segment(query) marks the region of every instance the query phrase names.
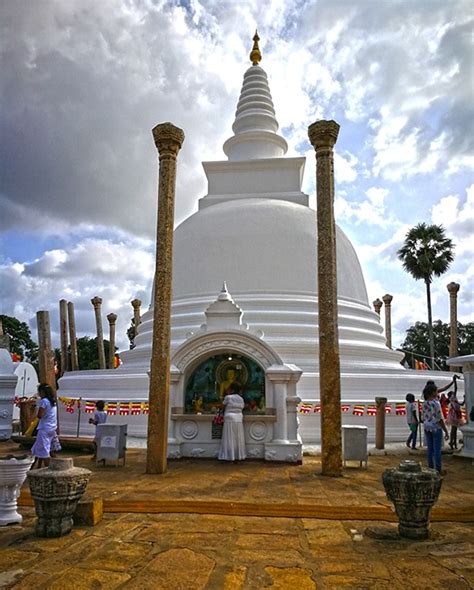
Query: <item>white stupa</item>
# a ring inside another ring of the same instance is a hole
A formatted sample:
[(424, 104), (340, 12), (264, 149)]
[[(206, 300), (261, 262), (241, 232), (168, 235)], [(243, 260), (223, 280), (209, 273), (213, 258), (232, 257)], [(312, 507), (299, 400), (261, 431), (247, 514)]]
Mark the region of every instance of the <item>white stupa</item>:
[[(319, 401), (318, 349), (317, 234), (315, 211), (308, 206), (308, 196), (301, 191), (305, 157), (285, 157), (287, 146), (285, 139), (280, 136), (266, 73), (259, 65), (260, 56), (257, 44), (251, 54), (252, 66), (246, 71), (233, 127), (234, 134), (222, 146), (228, 159), (202, 163), (208, 182), (208, 194), (199, 200), (199, 210), (176, 228), (174, 238), (172, 326), (172, 418), (170, 422), (170, 455), (189, 454), (208, 457), (211, 452), (201, 440), (200, 423), (213, 408), (213, 400), (219, 393), (226, 357), (234, 363), (244, 363), (233, 377), (242, 381), (262, 368), (262, 382), (251, 391), (249, 405), (260, 415), (277, 414), (281, 385), (275, 374), (285, 374), (289, 409), (299, 398), (312, 405)], [(427, 379), (450, 380), (450, 374), (406, 370), (400, 363), (403, 354), (387, 348), (379, 317), (369, 305), (362, 269), (353, 246), (341, 229), (337, 228), (338, 313), (341, 363), (342, 402), (348, 404), (374, 402), (375, 396), (386, 396), (390, 402), (403, 401), (407, 392), (420, 392)], [(60, 394), (71, 397), (112, 400), (146, 400), (148, 395), (148, 375), (151, 355), (153, 308), (143, 314), (135, 349), (121, 353), (123, 364), (118, 370), (67, 373), (60, 381)], [(267, 442), (284, 435), (295, 445), (296, 433), (269, 433), (269, 417), (249, 424), (247, 435)], [(300, 415), (300, 432), (304, 443), (318, 443), (320, 438), (318, 413)], [(387, 416), (387, 438), (400, 441), (407, 434), (405, 418), (394, 413)], [(367, 424), (373, 438), (375, 418), (371, 416), (357, 417), (350, 412), (343, 415), (343, 423)], [(129, 434), (146, 437), (146, 416), (129, 419)], [(231, 302), (239, 311), (224, 309), (213, 314), (212, 305), (224, 280), (227, 284), (219, 300)], [(61, 426), (75, 432), (75, 416), (64, 414)], [(264, 398), (263, 403), (256, 393), (259, 386)]]

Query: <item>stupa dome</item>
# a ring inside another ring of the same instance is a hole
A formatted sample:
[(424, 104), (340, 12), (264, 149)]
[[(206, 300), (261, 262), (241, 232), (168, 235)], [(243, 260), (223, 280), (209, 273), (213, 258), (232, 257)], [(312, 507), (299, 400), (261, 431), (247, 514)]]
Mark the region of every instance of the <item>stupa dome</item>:
[[(233, 200), (208, 207), (185, 220), (175, 231), (174, 246), (173, 299), (195, 296), (212, 296), (224, 279), (235, 297), (242, 293), (259, 292), (286, 295), (293, 294), (317, 296), (317, 240), (315, 211), (306, 206), (283, 200), (250, 198), (243, 200)], [(338, 297), (369, 305), (362, 270), (352, 244), (342, 231), (337, 228)]]

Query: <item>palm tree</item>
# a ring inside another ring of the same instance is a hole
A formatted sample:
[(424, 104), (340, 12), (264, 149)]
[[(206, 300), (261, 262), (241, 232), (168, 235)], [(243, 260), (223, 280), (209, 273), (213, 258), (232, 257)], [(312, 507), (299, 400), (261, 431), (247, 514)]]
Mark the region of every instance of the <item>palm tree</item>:
[(403, 246), (397, 252), (398, 258), (402, 261), (404, 270), (411, 274), (415, 280), (424, 280), (426, 287), (428, 318), (428, 325), (431, 362), (435, 358), (430, 286), (434, 275), (438, 277), (447, 271), (454, 258), (454, 246), (451, 239), (447, 238), (443, 226), (420, 223), (407, 232)]

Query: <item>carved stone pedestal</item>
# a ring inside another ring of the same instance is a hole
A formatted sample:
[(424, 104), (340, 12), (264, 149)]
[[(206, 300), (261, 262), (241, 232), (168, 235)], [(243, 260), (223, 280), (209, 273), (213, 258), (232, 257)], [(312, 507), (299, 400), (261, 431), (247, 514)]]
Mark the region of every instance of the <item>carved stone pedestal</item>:
[(429, 535), (429, 518), (431, 509), (437, 500), (440, 492), (442, 479), (436, 470), (422, 468), (419, 462), (407, 460), (400, 463), (399, 469), (386, 469), (382, 477), (383, 483), (388, 499), (394, 503), (399, 522), (398, 528), (400, 536), (412, 539), (426, 539)]
[(33, 461), (33, 457), (25, 455), (16, 457), (12, 455), (4, 457), (0, 457), (0, 526), (22, 522), (22, 517), (17, 511), (17, 500), (20, 494), (20, 490)]
[(91, 474), (90, 470), (73, 467), (73, 458), (53, 458), (48, 468), (30, 471), (28, 475), (28, 480), (38, 519), (36, 526), (36, 534), (41, 537), (59, 537), (69, 533), (73, 525), (73, 515), (79, 500), (84, 493)]

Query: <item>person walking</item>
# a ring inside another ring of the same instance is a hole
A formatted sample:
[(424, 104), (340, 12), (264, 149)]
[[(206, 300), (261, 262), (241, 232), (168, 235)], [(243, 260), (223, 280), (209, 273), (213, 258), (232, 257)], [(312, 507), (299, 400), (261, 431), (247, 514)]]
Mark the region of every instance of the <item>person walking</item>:
[(35, 459), (32, 468), (36, 467), (40, 469), (43, 465), (48, 466), (50, 461), (52, 444), (57, 436), (57, 400), (56, 395), (52, 387), (47, 384), (43, 383), (38, 386), (38, 393), (41, 399), (38, 404), (38, 408), (37, 417), (39, 421), (36, 441), (33, 445), (31, 451)]
[(406, 413), (407, 423), (410, 430), (410, 434), (406, 442), (406, 446), (414, 450), (416, 449), (417, 435), (418, 428), (417, 407), (417, 403), (415, 400), (415, 396), (411, 393), (406, 394)]

